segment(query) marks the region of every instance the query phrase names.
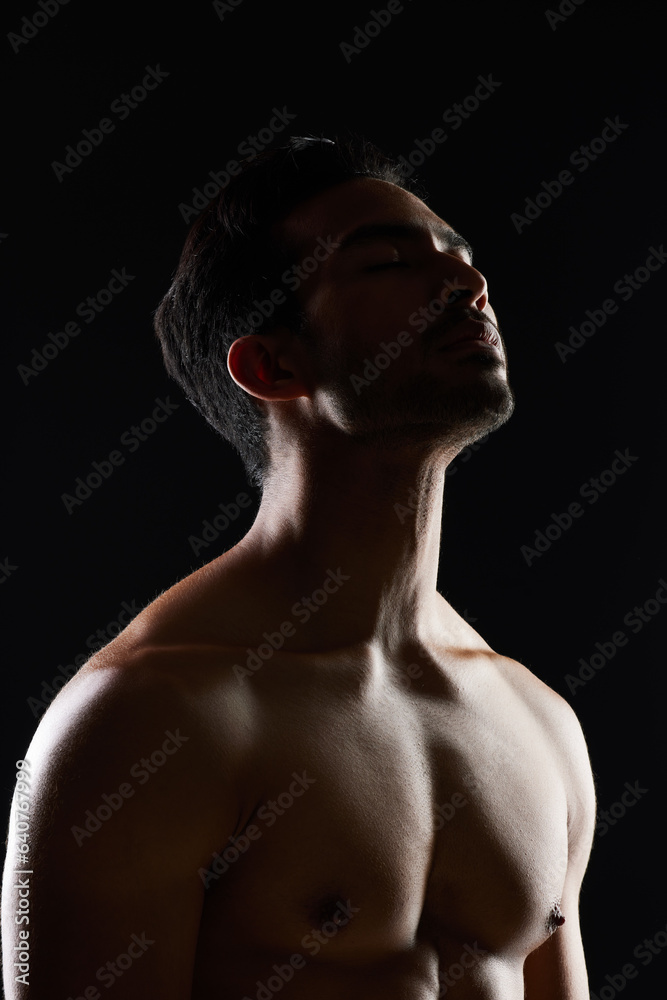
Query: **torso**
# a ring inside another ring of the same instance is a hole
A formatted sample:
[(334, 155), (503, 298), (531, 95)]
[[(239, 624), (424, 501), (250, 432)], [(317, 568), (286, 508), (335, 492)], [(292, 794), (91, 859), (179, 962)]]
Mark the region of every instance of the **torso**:
[[(201, 881), (205, 886), (192, 1000), (265, 1000), (279, 991), (284, 1000), (400, 1000), (434, 1000), (453, 991), (454, 1000), (523, 1000), (523, 964), (526, 956), (549, 937), (562, 891), (568, 852), (568, 788), (540, 706), (553, 694), (522, 666), (495, 653), (463, 622), (464, 642), (389, 664), (368, 648), (320, 655), (275, 652), (251, 677), (231, 677), (229, 648), (216, 655), (215, 646), (192, 647), (190, 665), (205, 686), (217, 675), (233, 686), (242, 709), (247, 748), (239, 780), (242, 816), (234, 833), (238, 855), (224, 830)], [(244, 666), (247, 651), (237, 647), (235, 663)]]

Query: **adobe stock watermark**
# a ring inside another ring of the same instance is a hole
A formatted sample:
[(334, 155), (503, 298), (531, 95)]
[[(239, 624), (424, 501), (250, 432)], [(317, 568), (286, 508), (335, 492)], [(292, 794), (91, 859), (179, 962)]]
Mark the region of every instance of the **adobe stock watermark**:
[[(526, 227), (532, 225), (555, 200), (561, 196), (565, 188), (573, 184), (576, 177), (567, 169), (562, 169), (555, 180), (541, 182), (541, 190), (532, 198), (525, 198), (523, 213), (515, 212), (509, 217), (519, 235)], [(572, 151), (569, 157), (569, 163), (582, 173), (606, 151), (629, 126), (627, 123), (622, 123), (618, 115), (612, 119), (608, 117), (604, 119), (604, 127), (599, 136), (593, 138), (587, 145), (583, 145)]]
[[(140, 935), (132, 933), (124, 951), (118, 955), (112, 960), (108, 961), (97, 970), (95, 976), (96, 980), (108, 989), (131, 968), (133, 964), (145, 954), (149, 947), (155, 944), (154, 940), (148, 938), (144, 930)], [(77, 997), (70, 996), (66, 1000), (101, 1000), (102, 995), (94, 984), (92, 985), (85, 987)]]
[(194, 535), (188, 536), (188, 541), (196, 557), (202, 549), (209, 548), (212, 543), (218, 540), (222, 533), (240, 516), (241, 510), (251, 506), (253, 500), (247, 493), (239, 492), (232, 503), (226, 504), (222, 503), (218, 504), (219, 513), (213, 516), (212, 520), (204, 520), (201, 529), (201, 537)]
[(544, 11), (545, 16), (552, 31), (555, 31), (559, 24), (566, 22), (571, 16), (586, 0), (561, 0), (557, 11), (550, 9)]
[(7, 557), (0, 561), (0, 584), (4, 584), (18, 569), (18, 565), (11, 563), (9, 557)]
[(58, 672), (49, 682), (42, 681), (40, 693), (40, 697), (30, 696), (26, 699), (34, 717), (39, 718), (43, 714), (62, 688), (78, 671), (80, 667), (90, 659), (92, 652), (96, 652), (118, 635), (142, 609), (133, 599), (130, 603), (123, 601), (114, 619), (106, 623), (103, 628), (99, 628), (87, 637), (86, 644), (88, 651), (79, 653), (73, 658), (71, 663), (59, 664), (56, 668)]
[(406, 691), (410, 689), (414, 680), (421, 679), (423, 676), (423, 668), (418, 664), (413, 662), (404, 667), (401, 667), (398, 676), (398, 681), (401, 687), (403, 687)]
[[(606, 323), (609, 316), (615, 315), (618, 310), (618, 305), (614, 299), (609, 297), (597, 308), (585, 311), (586, 319), (577, 327), (570, 325), (569, 329), (570, 335), (566, 344), (558, 340), (554, 345), (556, 352), (562, 363), (566, 362), (570, 356), (576, 353)], [(613, 284), (613, 292), (619, 296), (623, 302), (627, 302), (651, 279), (652, 275), (661, 269), (667, 259), (663, 243), (657, 249), (653, 246), (649, 246), (649, 253), (643, 264), (639, 266), (630, 274), (626, 273)]]
[[(619, 973), (605, 975), (606, 983), (595, 992), (591, 991), (591, 1000), (615, 1000), (616, 996), (624, 990), (628, 982), (637, 978), (640, 970), (634, 964), (628, 962), (623, 965)], [(662, 955), (667, 947), (667, 925), (650, 938), (646, 938), (633, 949), (633, 957), (641, 962), (642, 966), (646, 967), (652, 963), (655, 957)]]
[[(423, 667), (419, 663), (411, 662), (405, 666), (401, 665), (398, 668), (397, 678), (400, 686), (408, 691), (412, 686), (413, 681), (421, 679), (424, 675)], [(477, 618), (470, 616), (466, 608), (461, 615), (468, 623), (476, 622)], [(427, 655), (420, 651), (418, 655), (425, 659), (428, 659)]]
[[(660, 955), (667, 946), (667, 926), (659, 931), (651, 938), (645, 938), (641, 944), (635, 947), (633, 952), (633, 956), (641, 960), (643, 965), (646, 966), (650, 964), (655, 956)], [(605, 1000), (601, 996), (600, 1000)]]
[[(394, 503), (394, 512), (401, 525), (410, 517), (414, 517), (417, 512), (419, 504), (419, 494), (414, 488), (409, 490), (404, 503)], [(491, 435), (486, 433), (483, 437), (462, 449), (453, 461), (448, 465), (445, 473), (447, 477), (453, 476), (458, 470), (455, 463), (459, 461), (464, 463), (469, 462), (473, 455), (488, 441)], [(478, 621), (474, 617), (471, 621)]]
[[(117, 125), (110, 117), (102, 117), (94, 128), (81, 130), (82, 137), (75, 145), (66, 146), (63, 162), (55, 160), (51, 162), (51, 167), (59, 183), (62, 183), (65, 176), (72, 173), (92, 152), (102, 144), (106, 137), (115, 131)], [(139, 83), (132, 87), (129, 93), (123, 93), (111, 102), (110, 112), (122, 122), (146, 100), (150, 92), (154, 91), (171, 74), (161, 69), (159, 62), (155, 67), (145, 66), (145, 74)]]
[(434, 809), (436, 816), (434, 824), (435, 831), (441, 830), (445, 824), (453, 819), (459, 810), (469, 804), (469, 800), (460, 792), (454, 792), (448, 801), (435, 806)]
[(213, 0), (212, 6), (220, 21), (223, 21), (226, 14), (233, 13), (245, 0), (217, 0)]
[[(17, 371), (24, 385), (28, 385), (31, 379), (37, 376), (68, 346), (70, 342), (82, 332), (80, 325), (73, 319), (64, 323), (60, 329), (47, 334), (47, 341), (39, 348), (32, 348), (30, 363), (17, 365)], [(128, 273), (124, 266), (120, 271), (115, 268), (111, 270), (111, 279), (94, 295), (90, 295), (77, 304), (74, 310), (76, 316), (80, 317), (86, 324), (92, 323), (99, 314), (103, 312), (136, 276)]]
[[(79, 848), (89, 839), (122, 808), (126, 801), (135, 795), (136, 791), (131, 782), (126, 781), (121, 783), (115, 792), (101, 794), (101, 803), (94, 810), (88, 809), (84, 814), (83, 826), (71, 826), (71, 833)], [(175, 731), (165, 730), (166, 739), (162, 742), (161, 747), (153, 751), (149, 757), (143, 757), (132, 765), (129, 771), (130, 776), (137, 779), (139, 785), (144, 785), (190, 738), (181, 734), (179, 728)]]
[(393, 361), (400, 357), (404, 348), (413, 344), (413, 336), (407, 331), (400, 331), (395, 340), (379, 342), (380, 351), (371, 359), (365, 358), (361, 376), (354, 373), (349, 374), (349, 378), (357, 396), (361, 393), (363, 387), (367, 387), (379, 377), (382, 371), (387, 369)]
[[(312, 254), (306, 256), (283, 272), (280, 281), (292, 292), (296, 292), (304, 282), (308, 280), (332, 254), (339, 245), (331, 236), (324, 237), (318, 236)], [(275, 309), (287, 303), (287, 297), (284, 291), (278, 287), (271, 290), (267, 299), (253, 300), (254, 309), (249, 312), (245, 317), (237, 323), (237, 331), (239, 336), (252, 335), (269, 320), (274, 316)]]
[[(485, 76), (477, 75), (478, 84), (462, 101), (456, 103), (442, 113), (442, 120), (451, 127), (451, 132), (457, 131), (501, 85), (500, 81), (494, 80), (492, 73)], [(435, 127), (425, 139), (414, 139), (415, 144), (412, 150), (406, 155), (401, 154), (398, 158), (403, 177), (408, 178), (425, 162), (426, 158), (434, 154), (438, 147), (446, 142), (451, 135), (440, 127)]]
[(274, 106), (272, 110), (273, 114), (267, 125), (259, 130), (257, 134), (249, 134), (237, 146), (238, 159), (230, 159), (220, 171), (209, 171), (208, 177), (212, 179), (205, 181), (202, 186), (193, 188), (191, 204), (179, 203), (178, 209), (185, 223), (191, 223), (208, 205), (230, 182), (232, 178), (240, 175), (242, 171), (242, 163), (254, 161), (257, 155), (269, 146), (277, 135), (284, 131), (286, 125), (295, 120), (298, 116), (289, 112), (286, 105), (280, 109)]
[[(335, 901), (336, 908), (330, 920), (323, 922), (319, 928), (314, 928), (301, 939), (301, 947), (313, 957), (324, 947), (347, 925), (354, 915), (360, 912), (360, 908), (353, 906), (351, 899)], [(264, 981), (258, 979), (255, 984), (257, 988), (252, 999), (246, 995), (241, 1000), (271, 1000), (294, 977), (295, 973), (305, 967), (307, 960), (305, 956), (299, 952), (295, 952), (283, 964), (273, 963), (272, 974)]]
[(596, 825), (595, 832), (598, 837), (602, 837), (626, 815), (627, 810), (633, 807), (649, 790), (640, 786), (637, 779), (632, 786), (629, 782), (625, 782), (624, 790), (619, 799), (605, 810), (598, 810), (599, 819)]
[[(61, 500), (70, 516), (76, 507), (80, 507), (102, 484), (112, 476), (117, 469), (125, 463), (127, 457), (118, 449), (114, 449), (100, 461), (94, 460), (91, 464), (92, 471), (76, 478), (73, 493), (61, 493)], [(150, 415), (146, 417), (137, 425), (133, 425), (121, 434), (120, 443), (127, 448), (129, 453), (134, 453), (181, 405), (172, 403), (168, 395), (165, 401), (158, 397), (154, 400), (156, 404)]]
[(29, 17), (25, 16), (21, 18), (21, 31), (17, 32), (9, 32), (7, 38), (14, 53), (18, 53), (21, 49), (25, 45), (38, 34), (39, 30), (47, 25), (60, 11), (61, 6), (68, 4), (71, 0), (38, 0), (37, 5), (39, 9)]
[[(248, 677), (252, 677), (275, 652), (283, 647), (286, 638), (290, 638), (296, 634), (296, 629), (291, 619), (286, 619), (279, 627), (279, 631), (261, 633), (267, 641), (254, 649), (248, 648), (245, 667), (238, 664), (233, 665), (234, 676), (242, 682)], [(331, 596), (336, 593), (351, 576), (342, 573), (340, 567), (335, 571), (328, 569), (320, 588), (315, 589), (309, 597), (303, 597), (292, 605), (291, 614), (300, 624), (306, 624), (328, 601)]]
[(17, 868), (12, 872), (6, 872), (7, 878), (12, 874), (14, 883), (11, 888), (16, 892), (14, 919), (17, 929), (17, 942), (12, 948), (13, 967), (15, 971), (14, 981), (28, 986), (30, 973), (30, 928), (20, 926), (30, 924), (31, 905), (30, 900), (30, 877), (34, 872), (29, 867), (31, 860), (30, 830), (32, 819), (31, 805), (32, 777), (31, 762), (20, 758), (15, 764), (17, 781), (11, 806), (10, 833), (17, 856), (16, 864)]
[[(578, 662), (580, 666), (576, 676), (569, 673), (563, 677), (571, 694), (576, 695), (578, 689), (583, 687), (595, 677), (614, 657), (619, 649), (626, 646), (629, 638), (623, 630), (617, 629), (608, 640), (594, 643), (596, 651), (586, 659), (581, 656)], [(667, 604), (667, 580), (663, 577), (658, 580), (659, 585), (653, 597), (648, 598), (642, 605), (636, 605), (625, 614), (622, 622), (633, 634), (637, 634), (660, 613)]]
[[(414, 488), (409, 490), (404, 503), (394, 503), (393, 508), (400, 523), (403, 524), (407, 518), (415, 515), (417, 510), (419, 497), (417, 492)], [(467, 463), (470, 459), (481, 447), (485, 443), (490, 439), (491, 435), (488, 433), (481, 438), (463, 449), (456, 458), (449, 465), (446, 470), (446, 477), (448, 478), (455, 474), (458, 470), (455, 462)]]
[(450, 464), (446, 470), (446, 477), (449, 478), (457, 472), (459, 468), (456, 463), (466, 464), (473, 456), (490, 438), (492, 434), (486, 434), (477, 441), (465, 447)]
[[(282, 273), (281, 281), (291, 292), (296, 292), (306, 280), (311, 277), (340, 245), (329, 235), (326, 237), (318, 236), (316, 240), (316, 246), (313, 250), (312, 255), (307, 255), (300, 260), (298, 264), (293, 265)], [(254, 325), (249, 319), (249, 326)]]
[(339, 48), (346, 62), (351, 63), (353, 56), (361, 54), (368, 46), (384, 29), (390, 25), (394, 17), (403, 12), (405, 8), (399, 0), (389, 0), (386, 7), (379, 10), (370, 10), (369, 19), (363, 26), (355, 25), (352, 43), (343, 41), (339, 43)]
[[(574, 520), (582, 517), (586, 510), (577, 502), (571, 502), (567, 508), (567, 512), (559, 513), (552, 512), (550, 521), (543, 530), (536, 530), (532, 546), (525, 544), (519, 547), (521, 554), (529, 567), (538, 559), (542, 557), (563, 534), (572, 527)], [(623, 452), (617, 449), (609, 468), (604, 470), (596, 477), (592, 477), (580, 486), (579, 495), (591, 505), (595, 504), (639, 458), (630, 454), (630, 449), (626, 448)]]
[[(377, 379), (402, 353), (405, 348), (411, 346), (414, 342), (411, 332), (404, 330), (399, 332), (394, 340), (380, 342), (380, 351), (372, 359), (364, 357), (362, 375), (352, 373), (348, 376), (357, 396)], [(422, 333), (441, 316), (448, 306), (443, 295), (449, 300), (452, 292), (464, 289), (456, 275), (454, 281), (446, 280), (443, 284), (443, 289), (439, 297), (433, 299), (426, 305), (411, 313), (407, 322), (417, 333)]]
[(488, 952), (480, 947), (476, 941), (471, 945), (466, 943), (457, 962), (453, 963), (446, 969), (439, 968), (438, 973), (439, 990), (438, 998), (446, 996), (450, 990), (457, 985), (469, 970), (473, 968), (478, 962), (487, 956)]
[[(248, 851), (252, 843), (260, 840), (264, 832), (254, 823), (248, 825), (238, 837), (230, 836), (228, 839), (231, 845), (222, 849), (222, 853), (214, 852), (212, 856), (214, 860), (209, 869), (199, 868), (198, 874), (206, 889), (228, 871), (235, 862)], [(269, 800), (257, 810), (257, 818), (263, 822), (267, 828), (271, 828), (281, 816), (290, 809), (296, 800), (304, 794), (317, 780), (308, 776), (305, 770), (300, 774), (292, 772), (293, 780), (286, 791), (280, 793), (275, 800)]]

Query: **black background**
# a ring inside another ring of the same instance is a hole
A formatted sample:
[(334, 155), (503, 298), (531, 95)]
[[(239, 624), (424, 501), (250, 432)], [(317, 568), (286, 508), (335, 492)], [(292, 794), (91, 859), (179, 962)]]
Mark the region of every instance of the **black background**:
[[(665, 153), (662, 3), (569, 3), (553, 28), (542, 4), (435, 4), (412, 0), (358, 54), (341, 52), (380, 4), (241, 3), (221, 18), (211, 3), (99, 6), (71, 1), (16, 52), (3, 40), (12, 97), (4, 130), (5, 204), (2, 217), (4, 427), (10, 453), (5, 462), (5, 574), (0, 595), (6, 614), (1, 779), (8, 811), (16, 759), (24, 755), (58, 669), (90, 651), (86, 638), (115, 620), (124, 601), (137, 607), (237, 541), (251, 524), (256, 504), (196, 557), (189, 540), (242, 490), (250, 493), (240, 461), (190, 407), (164, 373), (150, 317), (168, 285), (188, 228), (178, 210), (232, 158), (243, 139), (267, 126), (277, 107), (297, 116), (282, 135), (360, 131), (391, 154), (408, 156), (438, 126), (449, 134), (417, 171), (432, 208), (472, 242), (506, 340), (518, 409), (509, 424), (456, 462), (448, 479), (439, 588), (495, 649), (526, 664), (572, 704), (587, 734), (601, 811), (619, 801), (627, 781), (648, 791), (596, 841), (582, 893), (581, 918), (592, 991), (611, 999), (609, 980), (631, 961), (639, 974), (623, 988), (626, 998), (655, 998), (667, 975), (667, 947), (645, 967), (632, 950), (667, 927), (664, 870), (664, 606), (635, 633), (622, 619), (654, 596), (667, 572), (662, 494), (665, 326), (661, 308), (665, 274), (658, 270), (625, 302), (613, 287), (667, 240), (663, 187)], [(53, 359), (24, 385), (19, 369), (76, 315), (77, 304), (107, 285), (114, 267), (135, 276), (125, 289)], [(119, 446), (127, 460), (69, 514), (61, 497)], [(59, 182), (51, 165), (107, 116), (116, 129)], [(585, 513), (529, 565), (520, 550), (575, 500)], [(121, 435), (167, 397), (179, 407), (134, 453), (119, 445)], [(511, 219), (565, 168), (575, 180), (520, 233)], [(108, 109), (157, 64), (168, 76), (123, 122)], [(610, 297), (619, 307), (564, 363), (554, 349)], [(610, 467), (617, 448), (637, 458), (593, 505), (580, 497), (581, 486)], [(464, 100), (489, 73), (500, 86), (455, 130), (443, 123), (443, 112)], [(566, 680), (620, 629), (629, 639), (591, 679), (571, 690)], [(569, 162), (571, 153), (601, 135), (607, 117), (628, 125), (582, 172)], [(38, 4), (8, 4), (3, 33), (18, 32)]]

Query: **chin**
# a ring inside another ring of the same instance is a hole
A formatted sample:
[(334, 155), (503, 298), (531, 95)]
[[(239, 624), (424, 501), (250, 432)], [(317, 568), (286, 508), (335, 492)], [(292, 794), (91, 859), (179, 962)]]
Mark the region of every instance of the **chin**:
[(498, 357), (480, 355), (475, 358), (475, 364), (460, 367), (475, 377), (450, 378), (434, 372), (422, 373), (407, 384), (390, 386), (379, 379), (370, 390), (355, 398), (349, 391), (337, 398), (339, 426), (352, 437), (386, 447), (412, 443), (443, 445), (462, 449), (502, 426), (512, 415), (515, 405), (513, 393), (507, 381), (505, 368)]

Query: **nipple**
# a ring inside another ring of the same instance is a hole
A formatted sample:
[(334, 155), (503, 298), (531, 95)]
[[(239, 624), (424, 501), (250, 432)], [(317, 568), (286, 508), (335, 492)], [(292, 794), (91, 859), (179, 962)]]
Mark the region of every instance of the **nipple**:
[(565, 923), (565, 918), (561, 911), (559, 903), (555, 903), (553, 906), (551, 911), (547, 920), (547, 926), (550, 933), (553, 933), (557, 928)]
[(335, 894), (329, 893), (313, 903), (309, 908), (309, 922), (312, 927), (319, 929), (328, 924), (338, 928), (344, 927), (350, 921), (350, 914), (345, 903), (345, 896), (339, 893)]

